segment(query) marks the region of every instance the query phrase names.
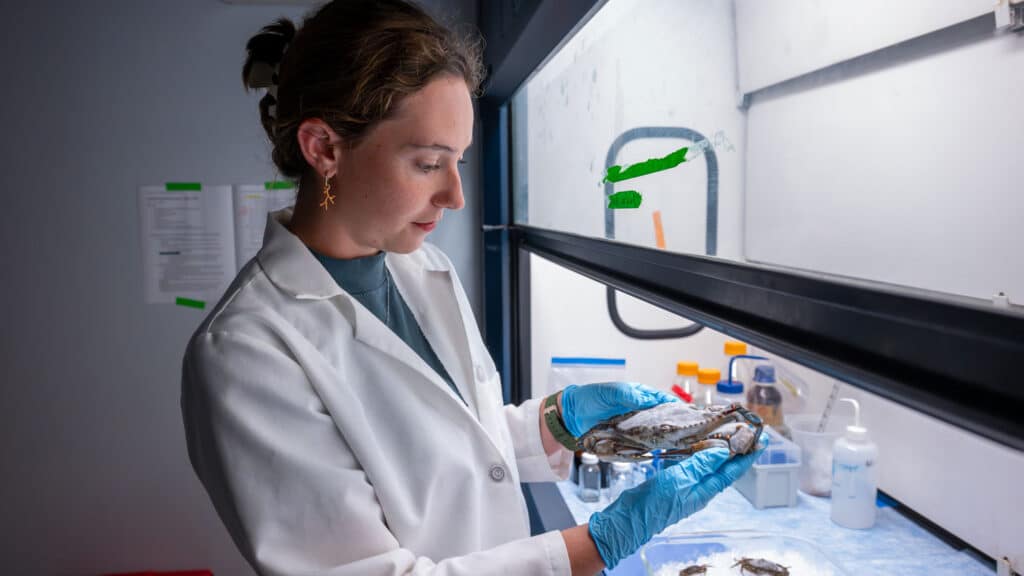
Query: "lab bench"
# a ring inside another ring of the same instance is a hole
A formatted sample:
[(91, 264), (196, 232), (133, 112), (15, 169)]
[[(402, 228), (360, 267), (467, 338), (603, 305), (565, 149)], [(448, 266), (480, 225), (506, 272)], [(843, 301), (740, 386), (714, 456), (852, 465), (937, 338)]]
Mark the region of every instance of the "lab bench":
[[(860, 576), (960, 576), (991, 575), (995, 573), (992, 567), (968, 552), (957, 550), (928, 530), (891, 507), (879, 506), (876, 526), (866, 530), (854, 530), (841, 527), (830, 521), (830, 499), (810, 496), (799, 491), (796, 506), (756, 509), (735, 488), (729, 488), (709, 503), (707, 507), (662, 532), (666, 536), (703, 532), (719, 532), (739, 530), (753, 530), (801, 538), (813, 542), (850, 574)], [(586, 523), (591, 514), (604, 508), (609, 503), (604, 493), (598, 503), (583, 503), (576, 495), (576, 484), (569, 480), (554, 484), (575, 524)], [(644, 570), (638, 553), (624, 560), (613, 570), (605, 572), (610, 576), (644, 576)]]

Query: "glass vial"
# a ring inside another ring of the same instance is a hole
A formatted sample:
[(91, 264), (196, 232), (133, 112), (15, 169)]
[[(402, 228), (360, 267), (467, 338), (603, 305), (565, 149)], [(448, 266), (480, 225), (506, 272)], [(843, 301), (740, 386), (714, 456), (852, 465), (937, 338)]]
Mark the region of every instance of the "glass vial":
[(627, 490), (633, 486), (633, 465), (629, 462), (613, 462), (612, 465), (608, 493), (608, 497), (610, 501), (614, 501), (620, 496), (623, 491)]
[(676, 377), (673, 384), (673, 392), (685, 402), (692, 403), (698, 389), (697, 376), (699, 368), (697, 362), (683, 361), (677, 363), (676, 373)]
[(700, 369), (698, 372), (698, 392), (693, 401), (694, 406), (702, 409), (713, 404), (713, 399), (716, 386), (721, 378), (721, 372), (716, 369)]
[(640, 485), (655, 475), (656, 471), (653, 465), (653, 458), (647, 458), (642, 460), (637, 461), (634, 466), (634, 485)]
[(578, 474), (578, 497), (582, 502), (595, 503), (600, 500), (601, 474), (597, 456), (591, 453), (584, 452), (581, 457), (581, 465)]

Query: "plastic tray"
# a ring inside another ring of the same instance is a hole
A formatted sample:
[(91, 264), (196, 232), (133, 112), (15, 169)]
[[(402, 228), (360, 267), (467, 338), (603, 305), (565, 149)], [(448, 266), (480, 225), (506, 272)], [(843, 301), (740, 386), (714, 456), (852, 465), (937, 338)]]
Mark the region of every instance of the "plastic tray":
[(764, 431), (769, 439), (769, 446), (747, 473), (735, 482), (734, 487), (758, 509), (780, 506), (795, 506), (797, 501), (797, 490), (799, 482), (799, 473), (801, 466), (801, 448), (770, 427), (765, 427)]
[(677, 576), (682, 569), (695, 564), (709, 563), (706, 576), (739, 574), (739, 567), (731, 567), (740, 558), (763, 558), (788, 567), (790, 576), (851, 576), (813, 543), (800, 538), (754, 531), (724, 531), (712, 533), (698, 533), (686, 535), (655, 537), (641, 551), (641, 561), (648, 576)]

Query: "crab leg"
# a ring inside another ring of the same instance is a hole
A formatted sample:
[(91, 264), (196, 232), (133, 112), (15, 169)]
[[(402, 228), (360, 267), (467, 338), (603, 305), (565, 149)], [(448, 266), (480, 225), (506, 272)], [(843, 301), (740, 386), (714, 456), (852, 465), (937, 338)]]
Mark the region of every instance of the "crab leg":
[(703, 440), (696, 442), (685, 448), (664, 451), (660, 454), (660, 458), (668, 460), (681, 460), (693, 455), (695, 453), (709, 448), (716, 447), (729, 448), (729, 441), (724, 435), (716, 434), (709, 437)]
[(735, 411), (740, 413), (746, 421), (756, 428), (759, 434), (763, 427), (763, 422), (760, 416), (740, 406)]
[[(649, 447), (643, 445), (631, 443), (627, 443), (620, 440), (615, 441), (606, 439), (600, 441), (592, 446), (589, 450), (596, 454), (601, 457), (639, 461), (645, 458), (645, 454), (649, 451)], [(581, 442), (577, 444), (580, 450), (587, 450), (589, 449)], [(611, 447), (606, 446), (611, 443)]]
[(763, 421), (760, 416), (744, 408), (740, 407), (737, 410), (743, 417), (754, 429), (755, 446), (760, 438), (763, 430)]

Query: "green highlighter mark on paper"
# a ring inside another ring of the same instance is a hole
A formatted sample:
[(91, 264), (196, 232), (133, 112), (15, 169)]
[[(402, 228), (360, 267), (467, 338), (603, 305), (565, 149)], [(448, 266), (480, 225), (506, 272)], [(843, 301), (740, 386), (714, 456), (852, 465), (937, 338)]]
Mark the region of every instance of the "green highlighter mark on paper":
[(274, 190), (291, 189), (295, 188), (295, 184), (291, 182), (287, 181), (266, 181), (265, 184), (265, 190), (269, 191)]
[(186, 298), (179, 297), (175, 299), (177, 305), (199, 309), (205, 309), (205, 302), (203, 301), (190, 299)]
[(607, 173), (603, 181), (606, 182), (618, 182), (673, 168), (686, 161), (685, 157), (689, 147), (683, 147), (661, 158), (654, 158), (646, 161), (631, 165), (624, 169), (618, 165), (612, 166), (608, 168)]
[(201, 183), (195, 182), (166, 182), (166, 191), (201, 191), (202, 189)]
[(642, 197), (640, 193), (632, 190), (622, 191), (613, 194), (608, 197), (609, 203), (608, 208), (612, 209), (633, 208), (637, 208), (641, 205)]

